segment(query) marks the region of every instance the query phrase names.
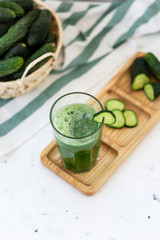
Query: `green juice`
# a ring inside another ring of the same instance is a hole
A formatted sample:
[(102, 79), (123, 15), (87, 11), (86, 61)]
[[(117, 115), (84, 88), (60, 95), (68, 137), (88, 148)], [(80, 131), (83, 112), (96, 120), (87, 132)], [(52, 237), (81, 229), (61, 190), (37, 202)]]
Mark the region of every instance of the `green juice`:
[(74, 172), (81, 172), (90, 170), (96, 163), (98, 158), (99, 151), (100, 145), (101, 132), (101, 128), (99, 129), (100, 125), (92, 120), (93, 116), (96, 111), (88, 105), (82, 104), (71, 104), (64, 107), (58, 111), (53, 119), (52, 119), (54, 126), (57, 131), (54, 130), (54, 134), (59, 146), (59, 150), (60, 150), (64, 165), (66, 168)]

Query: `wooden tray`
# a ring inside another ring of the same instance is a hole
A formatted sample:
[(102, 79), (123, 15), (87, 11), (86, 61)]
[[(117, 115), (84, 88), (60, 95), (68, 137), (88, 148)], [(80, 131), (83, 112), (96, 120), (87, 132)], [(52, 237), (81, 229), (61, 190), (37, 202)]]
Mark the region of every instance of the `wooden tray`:
[(96, 97), (100, 100), (103, 105), (104, 105), (108, 98), (116, 98), (121, 100), (125, 102), (126, 109), (132, 109), (136, 112), (139, 121), (137, 126), (134, 128), (130, 128), (114, 129), (104, 126), (103, 129), (102, 140), (100, 150), (100, 158), (97, 164), (88, 172), (75, 174), (70, 171), (65, 169), (63, 166), (60, 154), (57, 146), (56, 141), (51, 142), (43, 151), (41, 154), (41, 160), (44, 165), (48, 168), (73, 186), (81, 192), (86, 195), (92, 195), (96, 193), (109, 178), (122, 164), (126, 158), (145, 136), (149, 131), (156, 123), (160, 118), (160, 100), (159, 98), (152, 103), (145, 95), (143, 91), (136, 92), (131, 90), (130, 83), (130, 67), (132, 63), (135, 58), (140, 56), (144, 56), (144, 53), (136, 53), (129, 61), (110, 81)]

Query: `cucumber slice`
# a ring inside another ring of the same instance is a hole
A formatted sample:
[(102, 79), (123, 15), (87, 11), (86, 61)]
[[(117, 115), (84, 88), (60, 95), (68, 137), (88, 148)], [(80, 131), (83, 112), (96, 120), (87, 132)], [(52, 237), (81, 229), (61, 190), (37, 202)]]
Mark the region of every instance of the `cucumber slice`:
[(114, 99), (109, 99), (105, 104), (106, 109), (111, 111), (115, 109), (118, 109), (122, 111), (125, 109), (125, 105), (124, 102), (120, 101), (122, 100)]
[(130, 127), (135, 127), (138, 123), (138, 119), (136, 113), (132, 110), (128, 109), (124, 111), (125, 122), (125, 126)]
[(104, 118), (104, 124), (109, 125), (107, 124), (112, 124), (116, 122), (116, 118), (112, 111), (106, 110), (104, 110), (99, 112), (95, 114), (94, 113), (93, 120), (96, 122), (101, 123), (103, 120)]
[(136, 58), (133, 63), (131, 67), (131, 86), (133, 90), (138, 90), (143, 89), (144, 85), (150, 82), (150, 75), (149, 70), (147, 64), (144, 59), (145, 58), (140, 57), (138, 58)]
[(152, 53), (148, 52), (145, 57), (145, 59), (150, 69), (157, 79), (160, 80), (160, 63), (156, 56)]
[(149, 83), (144, 86), (144, 91), (146, 95), (151, 101), (155, 100), (159, 95), (160, 97), (160, 83), (154, 82), (153, 83)]
[(114, 109), (113, 112), (113, 113), (116, 117), (116, 122), (113, 124), (108, 124), (109, 127), (116, 128), (122, 128), (125, 124), (125, 119), (122, 111), (118, 109)]

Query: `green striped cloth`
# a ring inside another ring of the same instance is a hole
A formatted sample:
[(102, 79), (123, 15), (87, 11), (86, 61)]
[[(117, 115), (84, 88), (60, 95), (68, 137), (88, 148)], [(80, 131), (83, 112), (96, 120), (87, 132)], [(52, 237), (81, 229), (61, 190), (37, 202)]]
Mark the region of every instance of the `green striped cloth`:
[(16, 98), (8, 100), (0, 100), (0, 156), (1, 156), (15, 149), (25, 142), (49, 123), (49, 112), (51, 105), (58, 97), (67, 92), (76, 91), (85, 91), (90, 92), (94, 88), (96, 93), (103, 85), (107, 83), (112, 75), (118, 68), (123, 63), (137, 51), (136, 40), (139, 37), (144, 36), (144, 40), (140, 43), (145, 45), (145, 36), (150, 35), (154, 36), (159, 34), (160, 28), (160, 0), (127, 0), (123, 2), (92, 3), (86, 2), (75, 2), (45, 1), (56, 12), (62, 23), (63, 29), (63, 48), (55, 69), (52, 72), (40, 86), (31, 92)]

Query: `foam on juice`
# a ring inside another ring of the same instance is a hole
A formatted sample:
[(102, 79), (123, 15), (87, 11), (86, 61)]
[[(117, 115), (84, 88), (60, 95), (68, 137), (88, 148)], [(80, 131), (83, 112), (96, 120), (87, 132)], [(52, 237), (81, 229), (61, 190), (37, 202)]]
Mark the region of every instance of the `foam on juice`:
[(93, 121), (92, 118), (96, 111), (94, 109), (87, 105), (83, 104), (71, 104), (69, 105), (68, 105), (58, 111), (54, 119), (54, 125), (57, 130), (64, 135), (70, 137), (83, 137), (88, 135), (92, 133), (98, 128), (98, 124)]

